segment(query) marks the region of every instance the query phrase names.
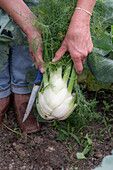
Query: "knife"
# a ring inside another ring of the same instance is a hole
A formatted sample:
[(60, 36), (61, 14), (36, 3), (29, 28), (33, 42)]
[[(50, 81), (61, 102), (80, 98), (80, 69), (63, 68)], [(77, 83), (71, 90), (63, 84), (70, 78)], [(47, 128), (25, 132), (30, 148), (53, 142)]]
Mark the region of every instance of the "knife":
[(23, 122), (26, 120), (29, 115), (33, 105), (38, 91), (42, 80), (42, 74), (39, 69), (40, 68), (38, 68), (35, 80), (34, 81), (34, 85), (32, 90), (31, 95), (29, 99), (29, 101), (24, 115)]

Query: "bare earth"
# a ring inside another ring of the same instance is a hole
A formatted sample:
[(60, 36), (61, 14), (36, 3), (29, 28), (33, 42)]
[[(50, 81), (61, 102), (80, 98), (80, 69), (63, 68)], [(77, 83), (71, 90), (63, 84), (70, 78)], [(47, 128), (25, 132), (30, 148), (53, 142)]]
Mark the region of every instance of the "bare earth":
[[(106, 129), (102, 134), (102, 138), (105, 140), (101, 141), (100, 142), (99, 136), (99, 132), (106, 127), (105, 126), (101, 121), (99, 121), (94, 123), (88, 126), (90, 127), (90, 126), (94, 127), (95, 133), (93, 136), (93, 156), (89, 156), (91, 155), (89, 154), (86, 155), (87, 159), (85, 160), (78, 160), (76, 156), (77, 151), (82, 151), (82, 146), (79, 146), (77, 142), (73, 141), (71, 144), (72, 147), (69, 147), (69, 141), (58, 141), (57, 138), (59, 132), (54, 129), (49, 123), (46, 123), (42, 124), (42, 127), (40, 132), (31, 134), (28, 135), (23, 133), (21, 134), (20, 130), (17, 125), (16, 119), (15, 112), (12, 106), (8, 112), (4, 120), (4, 124), (0, 125), (0, 170), (77, 170), (90, 170), (100, 164), (101, 160), (106, 155), (110, 155), (113, 148), (113, 142), (112, 138), (107, 138), (108, 134), (108, 132)], [(103, 99), (101, 94), (98, 98), (98, 99), (100, 103), (98, 106), (98, 111), (101, 112), (104, 110), (102, 103)], [(113, 104), (112, 97), (112, 93), (106, 100), (111, 104)], [(90, 133), (91, 130), (92, 129), (88, 128), (83, 130), (83, 133)], [(111, 108), (110, 108), (108, 113), (113, 113), (112, 109), (113, 109), (113, 107)], [(111, 134), (113, 137), (113, 126), (111, 130)], [(16, 131), (20, 132), (20, 134), (17, 134)], [(111, 125), (113, 125), (113, 122), (110, 122)], [(74, 147), (75, 143), (77, 145)], [(11, 131), (14, 130), (14, 132)]]

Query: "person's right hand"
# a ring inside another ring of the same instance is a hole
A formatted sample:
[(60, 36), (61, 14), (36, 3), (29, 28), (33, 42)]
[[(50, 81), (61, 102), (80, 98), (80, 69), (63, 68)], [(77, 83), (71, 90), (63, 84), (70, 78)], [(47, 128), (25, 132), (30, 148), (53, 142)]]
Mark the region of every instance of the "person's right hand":
[(88, 54), (91, 53), (92, 49), (93, 49), (93, 45), (90, 32), (90, 15), (86, 13), (85, 12), (83, 16), (83, 12), (77, 10), (73, 16), (71, 20), (70, 24), (65, 37), (60, 48), (58, 50), (55, 55), (55, 59), (54, 57), (53, 62), (59, 61), (61, 57), (68, 51), (70, 54), (74, 64), (76, 71), (78, 75), (82, 73), (83, 67), (83, 65)]

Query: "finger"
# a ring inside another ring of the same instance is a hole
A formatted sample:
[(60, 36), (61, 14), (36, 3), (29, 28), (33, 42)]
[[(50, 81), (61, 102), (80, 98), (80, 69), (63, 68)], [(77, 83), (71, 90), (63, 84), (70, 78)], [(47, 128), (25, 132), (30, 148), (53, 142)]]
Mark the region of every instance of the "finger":
[(44, 63), (42, 63), (39, 65), (39, 69), (41, 72), (42, 73), (46, 72), (45, 71), (45, 67)]
[(54, 58), (53, 58), (52, 62), (56, 62), (59, 61), (62, 56), (66, 53), (67, 49), (67, 47), (66, 46), (62, 44), (61, 46), (56, 53)]
[(84, 64), (86, 57), (82, 57), (82, 61), (81, 59), (82, 62), (82, 66)]
[(42, 51), (40, 48), (37, 52), (37, 54), (35, 54), (30, 48), (30, 55), (32, 59), (34, 62), (36, 69), (38, 69), (39, 68), (42, 74), (43, 73), (45, 72), (45, 68), (44, 61), (42, 59)]
[(91, 53), (93, 49), (93, 43), (91, 43), (88, 49), (88, 52)]
[(91, 37), (91, 35), (87, 43), (87, 47), (88, 53), (91, 53), (93, 49), (93, 45)]
[(82, 59), (81, 60), (82, 56), (81, 58), (80, 54), (74, 54), (74, 57), (72, 54), (71, 57), (72, 59), (77, 73), (78, 75), (82, 73), (83, 68)]
[(77, 74), (80, 75), (81, 74), (83, 69), (82, 62), (81, 61), (77, 61), (75, 62), (74, 60), (74, 64)]
[(39, 63), (35, 63), (35, 66), (37, 70), (39, 67), (40, 72), (43, 73), (45, 72), (45, 64), (41, 62), (37, 62)]
[(30, 56), (34, 63), (36, 62), (35, 55), (34, 57), (34, 53), (31, 49), (30, 51)]
[[(88, 56), (88, 51), (87, 46), (85, 47), (81, 47), (81, 48), (76, 50), (78, 56), (80, 53), (82, 59), (82, 57), (85, 58), (86, 58), (87, 54)], [(70, 51), (71, 51), (71, 50), (70, 49)]]
[(40, 48), (37, 52), (37, 55), (35, 59), (36, 59), (36, 65), (35, 63), (36, 68), (39, 68), (42, 74), (43, 73), (45, 72), (45, 67), (44, 62), (42, 58), (42, 50)]

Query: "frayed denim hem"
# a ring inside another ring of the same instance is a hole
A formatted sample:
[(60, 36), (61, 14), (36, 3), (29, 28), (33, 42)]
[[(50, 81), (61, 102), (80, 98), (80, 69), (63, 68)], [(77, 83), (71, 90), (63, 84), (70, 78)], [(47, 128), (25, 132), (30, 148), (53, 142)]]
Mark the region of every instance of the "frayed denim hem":
[(11, 93), (11, 88), (8, 88), (8, 89), (1, 91), (0, 92), (0, 99), (4, 98), (10, 95)]
[(29, 94), (30, 92), (29, 88), (27, 86), (23, 87), (15, 86), (12, 85), (11, 87), (11, 91), (14, 93), (19, 94)]

